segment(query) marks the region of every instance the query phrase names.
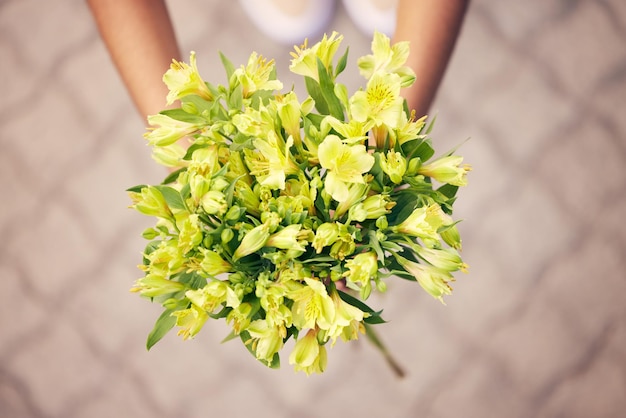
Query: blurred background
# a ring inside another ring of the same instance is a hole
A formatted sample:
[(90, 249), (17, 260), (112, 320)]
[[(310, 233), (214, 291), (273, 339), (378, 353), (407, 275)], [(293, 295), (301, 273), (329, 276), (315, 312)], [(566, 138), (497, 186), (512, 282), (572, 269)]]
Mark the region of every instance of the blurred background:
[[(136, 268), (144, 245), (140, 232), (153, 221), (129, 209), (125, 189), (136, 184), (160, 182), (165, 172), (153, 162), (142, 137), (145, 128), (112, 66), (83, 1), (0, 0), (0, 388), (0, 417), (43, 417), (295, 417), (620, 417), (626, 408), (626, 124), (626, 2), (619, 0), (472, 1), (457, 47), (432, 112), (439, 114), (432, 139), (441, 153), (471, 137), (459, 151), (474, 168), (457, 202), (456, 217), (464, 220), (460, 227), (470, 274), (458, 274), (454, 292), (444, 307), (411, 282), (391, 282), (388, 293), (374, 300), (389, 322), (377, 329), (408, 375), (397, 379), (365, 339), (330, 349), (328, 370), (318, 377), (295, 373), (285, 360), (282, 370), (269, 370), (254, 360), (238, 342), (219, 344), (227, 332), (222, 323), (208, 323), (196, 340), (183, 342), (173, 332), (147, 353), (144, 340), (161, 310), (127, 291), (141, 274)], [(171, 0), (170, 7), (183, 51), (197, 50), (200, 73), (213, 84), (226, 82), (217, 51), (223, 51), (237, 67), (254, 51), (277, 60), (278, 75), (287, 88), (297, 80), (288, 73), (290, 48), (275, 44), (251, 25), (238, 2)], [(340, 4), (329, 28), (345, 35), (341, 50), (350, 46), (349, 67), (341, 79), (353, 93), (362, 83), (354, 60), (370, 51), (370, 39), (359, 32)]]

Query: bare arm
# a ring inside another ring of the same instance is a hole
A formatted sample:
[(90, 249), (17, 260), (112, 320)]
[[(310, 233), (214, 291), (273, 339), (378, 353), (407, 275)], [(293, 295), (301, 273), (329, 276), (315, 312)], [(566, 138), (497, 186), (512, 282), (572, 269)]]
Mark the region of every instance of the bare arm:
[(407, 99), (410, 108), (415, 109), (418, 117), (427, 114), (436, 94), (439, 85), (442, 79), (461, 27), (469, 0), (399, 0), (396, 29), (393, 41), (410, 41), (411, 54), (407, 63), (416, 73), (416, 82), (403, 93)]
[(115, 65), (138, 110), (143, 117), (160, 112), (165, 108), (165, 100), (168, 90), (161, 78), (173, 59), (180, 60), (180, 53), (168, 11), (164, 0), (88, 0), (100, 32)]

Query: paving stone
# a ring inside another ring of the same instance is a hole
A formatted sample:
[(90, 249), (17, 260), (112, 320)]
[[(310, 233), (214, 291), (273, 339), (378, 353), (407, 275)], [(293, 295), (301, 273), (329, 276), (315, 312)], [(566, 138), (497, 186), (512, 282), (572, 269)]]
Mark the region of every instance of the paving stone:
[[(474, 105), (481, 97), (486, 89), (491, 89), (495, 80), (506, 79), (512, 65), (519, 64), (520, 56), (499, 34), (484, 14), (477, 14), (473, 18), (465, 20), (453, 54), (449, 63), (439, 95), (461, 106), (462, 113), (469, 118), (473, 118), (476, 112)], [(469, 7), (473, 8), (475, 3)], [(475, 47), (480, 44), (480, 48)]]
[[(70, 211), (57, 202), (51, 201), (46, 207), (46, 211), (38, 218), (30, 220), (29, 227), (20, 229), (12, 239), (11, 245), (8, 249), (8, 255), (24, 274), (22, 280), (26, 280), (33, 291), (51, 298), (58, 296), (71, 289), (75, 281), (81, 279), (87, 279), (82, 276), (89, 264), (94, 262), (99, 256), (98, 242), (94, 242), (74, 220)], [(76, 254), (80, 254), (80, 260), (76, 259)]]
[[(510, 63), (510, 67), (503, 72), (501, 77), (491, 83), (490, 88), (474, 97), (471, 114), (494, 133), (488, 137), (498, 147), (505, 150), (510, 158), (523, 162), (542, 149), (545, 144), (575, 116), (574, 104), (552, 88), (550, 82), (537, 69), (534, 63), (524, 60), (517, 60)], [(508, 112), (499, 112), (503, 108), (507, 108)], [(500, 93), (507, 90), (507, 94)]]
[(72, 329), (69, 325), (60, 321), (56, 321), (36, 339), (32, 339), (29, 344), (23, 347), (5, 366), (11, 373), (17, 376), (22, 382), (26, 382), (33, 404), (39, 409), (45, 411), (48, 415), (56, 416), (71, 399), (78, 396), (88, 387), (96, 384), (104, 372), (104, 368), (87, 348), (80, 337)]
[(591, 417), (606, 418), (617, 417), (623, 415), (624, 397), (626, 390), (626, 382), (624, 378), (624, 371), (615, 367), (616, 362), (622, 362), (622, 358), (609, 358), (605, 356), (598, 356), (598, 360), (576, 373), (574, 373), (558, 385), (555, 391), (547, 402), (535, 416), (539, 418), (548, 417), (561, 417), (576, 418)]
[(12, 351), (18, 350), (20, 346), (16, 346), (16, 342), (21, 341), (31, 333), (38, 328), (38, 326), (47, 316), (46, 310), (39, 304), (37, 299), (32, 298), (27, 287), (18, 273), (4, 261), (0, 265), (0, 299), (0, 358), (7, 353), (7, 350)]
[(571, 10), (573, 2), (569, 2), (561, 0), (550, 0), (534, 3), (531, 8), (526, 4), (515, 1), (499, 1), (479, 0), (471, 4), (481, 13), (487, 15), (492, 23), (497, 26), (499, 32), (508, 39), (517, 43), (521, 43), (536, 32), (538, 29), (551, 24), (562, 15)]
[[(92, 144), (74, 137), (74, 133), (82, 133), (85, 125), (83, 121), (75, 117), (78, 113), (74, 104), (64, 93), (60, 85), (53, 83), (40, 94), (35, 101), (30, 104), (27, 110), (3, 123), (3, 134), (0, 138), (0, 146), (9, 143), (22, 165), (20, 169), (26, 171), (31, 182), (30, 187), (33, 192), (42, 195), (50, 190), (45, 189), (55, 182), (70, 174), (65, 169), (86, 153)], [(42, 115), (54, 114), (42, 121)], [(20, 141), (19, 145), (14, 143)]]
[[(17, 111), (16, 107), (25, 102), (28, 98), (33, 96), (38, 86), (38, 82), (20, 83), (11, 82), (15, 79), (11, 75), (20, 74), (27, 79), (34, 79), (33, 69), (29, 66), (25, 65), (23, 58), (20, 54), (18, 49), (13, 47), (15, 45), (5, 36), (0, 36), (0, 60), (2, 63), (2, 68), (0, 68), (0, 88), (3, 92), (3, 99), (0, 105), (0, 120), (4, 120), (7, 116), (5, 116), (5, 112), (9, 113)], [(1, 34), (3, 29), (0, 29)]]
[[(106, 129), (110, 129), (111, 125), (123, 123), (127, 118), (139, 124), (139, 114), (133, 107), (128, 94), (110, 59), (102, 42), (99, 38), (94, 38), (89, 42), (87, 42), (79, 48), (75, 48), (57, 68), (55, 77), (73, 102), (79, 117), (85, 119), (83, 136), (91, 137), (94, 133), (99, 133)], [(165, 97), (162, 101), (165, 105)]]
[[(497, 367), (492, 360), (487, 358), (477, 360), (467, 364), (459, 370), (455, 377), (450, 379), (433, 400), (431, 406), (424, 415), (430, 416), (431, 411), (443, 417), (465, 416), (470, 417), (492, 417), (505, 416), (513, 418), (527, 416), (527, 406), (524, 398), (519, 393), (516, 383), (502, 370)], [(482, 400), (478, 403), (476, 399)]]
[(24, 417), (41, 416), (42, 412), (39, 410), (37, 405), (34, 405), (29, 395), (28, 391), (22, 383), (4, 373), (0, 373), (0, 410), (5, 417)]
[[(8, 230), (16, 227), (15, 223), (19, 221), (23, 214), (32, 211), (37, 201), (37, 196), (33, 191), (28, 179), (28, 173), (24, 173), (21, 166), (19, 158), (16, 157), (13, 150), (9, 147), (2, 147), (0, 150), (0, 177), (4, 180), (0, 187), (0, 191), (5, 198), (3, 203), (0, 207), (0, 217), (5, 221), (0, 224), (0, 229), (6, 237), (9, 233)], [(5, 248), (9, 244), (6, 240), (0, 243), (0, 248)]]
[[(8, 36), (13, 45), (19, 45), (20, 54), (31, 70), (37, 71), (37, 75), (43, 76), (54, 71), (54, 67), (63, 59), (65, 54), (89, 39), (93, 39), (95, 35), (92, 29), (93, 19), (90, 17), (85, 3), (65, 0), (52, 3), (47, 2), (43, 3), (36, 0), (25, 0), (23, 1), (10, 1), (3, 5), (0, 20), (0, 30), (4, 32), (4, 36)], [(27, 21), (24, 16), (28, 16)], [(71, 30), (67, 29), (71, 26)]]
[[(626, 281), (621, 273), (626, 267), (626, 263), (623, 258), (624, 248), (616, 239), (607, 232), (600, 232), (595, 228), (581, 238), (580, 243), (568, 254), (563, 255), (559, 263), (554, 263), (545, 273), (545, 279), (540, 291), (546, 299), (556, 301), (570, 330), (579, 334), (581, 340), (594, 335), (601, 329), (607, 321), (626, 315), (626, 309), (623, 305), (621, 296), (626, 290)], [(606, 230), (611, 228), (607, 222)]]
[(507, 274), (501, 278), (503, 287), (513, 281), (520, 280), (531, 284), (539, 268), (553, 257), (566, 249), (576, 233), (576, 226), (572, 219), (562, 216), (555, 198), (548, 193), (538, 181), (530, 179), (519, 183), (512, 184), (507, 192), (501, 195), (497, 200), (493, 199), (493, 207), (482, 212), (481, 216), (472, 221), (479, 241), (484, 243), (485, 260), (493, 259), (506, 267)]
[(561, 138), (545, 148), (539, 157), (538, 168), (540, 178), (550, 179), (549, 186), (562, 204), (567, 205), (567, 209), (588, 222), (595, 222), (600, 214), (607, 201), (613, 197), (622, 193), (626, 184), (626, 173), (623, 168), (626, 163), (626, 154), (621, 153), (619, 149), (611, 137), (611, 133), (594, 118), (589, 118), (586, 123), (575, 125), (564, 131)]
[(579, 333), (572, 330), (568, 327), (567, 313), (563, 311), (558, 302), (543, 298), (532, 298), (517, 316), (509, 319), (505, 326), (495, 331), (490, 340), (485, 342), (489, 351), (499, 358), (505, 366), (505, 371), (511, 378), (518, 390), (519, 395), (529, 398), (552, 382), (553, 377), (564, 373), (574, 367), (585, 354), (592, 341), (591, 336), (581, 340)]
[[(76, 202), (97, 239), (110, 239), (121, 231), (107, 222), (102, 222), (103, 219), (114, 219), (122, 224), (134, 223), (138, 226), (134, 230), (138, 236), (143, 231), (142, 227), (153, 226), (154, 220), (128, 207), (133, 203), (125, 190), (137, 184), (144, 184), (149, 182), (160, 183), (167, 173), (165, 168), (157, 165), (150, 157), (151, 150), (144, 143), (142, 149), (130, 143), (132, 135), (136, 134), (137, 142), (144, 141), (135, 121), (128, 120), (110, 128), (102, 137), (93, 136), (91, 140), (97, 141), (98, 152), (91, 154), (77, 164), (76, 173), (65, 182), (64, 187), (68, 193)], [(138, 248), (138, 253), (142, 250)]]
[(534, 54), (554, 72), (559, 81), (571, 94), (582, 98), (592, 90), (596, 84), (624, 59), (624, 52), (623, 48), (624, 38), (612, 25), (606, 24), (606, 14), (596, 2), (583, 1), (576, 4), (577, 10), (569, 13), (557, 24), (546, 26), (545, 31), (534, 39), (530, 46)]

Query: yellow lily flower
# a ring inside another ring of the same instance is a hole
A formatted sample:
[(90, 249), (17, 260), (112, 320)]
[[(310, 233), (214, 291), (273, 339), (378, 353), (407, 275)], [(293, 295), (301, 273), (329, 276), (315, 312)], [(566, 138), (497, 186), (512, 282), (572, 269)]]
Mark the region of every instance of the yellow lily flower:
[(197, 69), (195, 52), (193, 50), (190, 55), (190, 65), (173, 60), (169, 70), (164, 74), (163, 79), (169, 90), (167, 97), (167, 106), (182, 98), (189, 95), (197, 95), (206, 100), (213, 100), (213, 97), (208, 87), (201, 77)]
[(256, 177), (259, 183), (272, 189), (284, 189), (286, 176), (290, 174), (297, 174), (300, 170), (291, 157), (290, 148), (293, 144), (293, 138), (289, 137), (283, 147), (280, 147), (280, 140), (275, 132), (269, 131), (267, 139), (255, 139), (253, 142), (258, 151), (255, 152), (248, 149), (244, 150), (246, 163), (250, 169), (250, 173)]
[(243, 97), (247, 98), (257, 91), (262, 90), (282, 90), (283, 84), (278, 80), (271, 78), (274, 70), (274, 60), (268, 60), (254, 52), (250, 56), (245, 67), (242, 66), (233, 73), (233, 78), (237, 80), (241, 83), (243, 90)]
[(324, 182), (326, 191), (337, 201), (341, 203), (349, 197), (348, 183), (365, 183), (362, 174), (368, 171), (373, 165), (375, 161), (374, 157), (368, 153), (364, 145), (348, 145), (343, 143), (340, 138), (335, 135), (328, 135), (319, 146), (318, 155), (320, 163), (327, 171)]
[(375, 32), (371, 46), (373, 54), (364, 56), (358, 59), (357, 62), (361, 75), (368, 79), (378, 72), (399, 74), (402, 87), (410, 86), (415, 80), (415, 74), (411, 68), (404, 65), (409, 57), (409, 41), (398, 42), (391, 46), (389, 37), (379, 32)]
[(316, 331), (311, 328), (304, 337), (297, 340), (293, 350), (289, 358), (289, 363), (294, 366), (295, 371), (304, 371), (308, 376), (312, 373), (322, 373), (325, 369), (327, 365), (327, 354), (325, 346), (319, 344)]
[(293, 324), (300, 329), (318, 327), (321, 329), (329, 329), (333, 322), (335, 315), (335, 308), (332, 300), (328, 294), (325, 285), (319, 280), (312, 278), (304, 278), (306, 285), (301, 285), (291, 290), (287, 293), (287, 297), (295, 302), (291, 308), (292, 314)]
[(207, 313), (202, 309), (192, 304), (190, 308), (183, 310), (173, 312), (172, 315), (176, 317), (176, 325), (182, 328), (177, 333), (185, 340), (192, 338), (200, 331), (209, 317)]
[(361, 90), (354, 93), (350, 100), (350, 111), (353, 118), (360, 122), (373, 121), (375, 126), (379, 126), (383, 125), (389, 129), (394, 129), (398, 127), (401, 120), (401, 114), (404, 112), (403, 107), (403, 99), (400, 95), (401, 83), (400, 77), (395, 74), (387, 74), (375, 73), (368, 82), (365, 91)]
[(333, 57), (344, 37), (336, 32), (333, 32), (330, 37), (324, 35), (323, 39), (312, 47), (307, 47), (307, 39), (301, 47), (295, 47), (295, 52), (290, 52), (293, 58), (289, 67), (290, 71), (296, 74), (309, 77), (319, 82), (319, 78), (317, 60), (319, 58), (327, 70), (332, 64)]

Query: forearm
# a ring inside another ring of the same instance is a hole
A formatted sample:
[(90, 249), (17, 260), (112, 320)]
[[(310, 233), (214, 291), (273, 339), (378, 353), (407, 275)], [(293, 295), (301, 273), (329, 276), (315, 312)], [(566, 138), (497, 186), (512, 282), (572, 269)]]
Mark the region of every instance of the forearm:
[(165, 107), (167, 88), (161, 79), (173, 59), (180, 60), (180, 53), (168, 11), (164, 0), (87, 0), (90, 6), (103, 40), (108, 48), (111, 57), (138, 111), (143, 117), (157, 113)]
[(415, 109), (418, 117), (427, 114), (433, 101), (446, 69), (462, 24), (469, 0), (399, 0), (396, 30), (394, 37), (394, 42), (403, 41), (410, 41), (411, 54), (407, 63), (416, 73), (416, 80), (414, 84), (403, 92), (411, 109)]

